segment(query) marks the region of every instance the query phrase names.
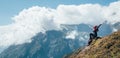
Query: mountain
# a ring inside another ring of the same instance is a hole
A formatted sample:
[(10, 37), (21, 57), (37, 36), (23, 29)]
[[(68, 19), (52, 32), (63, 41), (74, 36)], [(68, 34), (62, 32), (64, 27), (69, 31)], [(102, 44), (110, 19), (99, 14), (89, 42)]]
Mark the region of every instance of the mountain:
[[(61, 25), (62, 30), (50, 30), (45, 32), (47, 33), (41, 33), (41, 32), (37, 34), (37, 35), (32, 38), (31, 37), (32, 41), (31, 43), (27, 43), (19, 45), (13, 45), (4, 50), (0, 55), (0, 58), (60, 58), (65, 54), (71, 53), (73, 51), (78, 48), (86, 45), (87, 44), (88, 34), (90, 33), (82, 31), (77, 30), (77, 29), (81, 24), (79, 25)], [(85, 23), (84, 25), (86, 25), (83, 27), (89, 28), (89, 25), (88, 27)], [(87, 32), (89, 29), (86, 29)], [(74, 35), (71, 34), (74, 33)]]
[(120, 58), (120, 31), (116, 31), (118, 32), (115, 32), (110, 35), (100, 38), (96, 40), (93, 40), (93, 41), (90, 45), (85, 47), (86, 48), (81, 49), (81, 48), (70, 54), (64, 57), (65, 58)]
[[(66, 53), (69, 53), (73, 50), (71, 49), (75, 49), (79, 47), (75, 44), (78, 44), (77, 40), (65, 39), (64, 37), (64, 33), (60, 31), (50, 30), (52, 31), (47, 31), (46, 34), (44, 34), (40, 33), (35, 36), (32, 38), (32, 42), (31, 43), (27, 43), (20, 45), (15, 45), (11, 46), (3, 52), (1, 53), (0, 58), (54, 58), (52, 57), (57, 58), (62, 58), (60, 57)], [(68, 45), (72, 43), (71, 47)]]
[[(85, 46), (85, 44), (86, 46), (89, 38), (89, 33), (92, 32), (92, 28), (91, 27), (93, 26), (86, 24), (80, 24), (68, 25), (62, 24), (64, 25), (61, 25), (62, 30), (49, 30), (44, 33), (41, 33), (41, 32), (37, 34), (35, 34), (37, 35), (31, 38), (32, 42), (28, 43), (26, 43), (19, 45), (13, 45), (4, 50), (0, 55), (0, 58), (60, 58), (64, 56), (66, 54), (68, 54), (77, 49)], [(113, 28), (110, 24), (104, 23), (100, 28), (99, 36), (100, 34), (100, 36), (104, 36), (110, 34), (112, 32)]]

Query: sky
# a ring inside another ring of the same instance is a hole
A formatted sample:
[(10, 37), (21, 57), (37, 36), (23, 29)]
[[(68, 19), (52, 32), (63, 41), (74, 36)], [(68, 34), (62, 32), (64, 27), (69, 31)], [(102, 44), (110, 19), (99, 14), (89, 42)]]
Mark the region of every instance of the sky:
[(112, 2), (118, 1), (116, 0), (1, 0), (0, 3), (0, 8), (1, 6), (0, 13), (0, 26), (1, 26), (10, 24), (14, 21), (10, 18), (14, 17), (14, 16), (19, 14), (19, 11), (20, 13), (23, 9), (27, 9), (33, 6), (38, 6), (43, 7), (54, 8), (54, 9), (58, 7), (60, 5), (74, 5), (87, 4), (91, 3), (92, 4), (98, 4), (102, 5), (107, 6)]

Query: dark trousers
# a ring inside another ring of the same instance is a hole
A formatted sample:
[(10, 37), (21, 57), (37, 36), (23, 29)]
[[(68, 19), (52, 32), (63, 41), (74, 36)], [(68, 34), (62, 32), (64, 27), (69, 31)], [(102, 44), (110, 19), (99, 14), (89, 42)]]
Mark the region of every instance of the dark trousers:
[(97, 32), (92, 32), (94, 33), (90, 33), (89, 37), (90, 35), (90, 39), (96, 38), (97, 36)]
[(93, 39), (97, 37), (97, 32), (94, 32), (89, 34), (90, 38), (88, 42), (88, 45), (90, 45)]

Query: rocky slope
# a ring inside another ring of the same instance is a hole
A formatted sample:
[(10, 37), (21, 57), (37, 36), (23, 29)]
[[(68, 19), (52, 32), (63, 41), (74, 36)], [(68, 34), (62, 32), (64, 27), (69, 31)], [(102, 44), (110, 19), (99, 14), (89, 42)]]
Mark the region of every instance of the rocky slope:
[(116, 32), (115, 32), (110, 35), (106, 36), (102, 38), (96, 39), (98, 40), (93, 40), (93, 41), (90, 46), (86, 46), (85, 48), (76, 50), (76, 51), (64, 57), (65, 58), (120, 58), (120, 31)]

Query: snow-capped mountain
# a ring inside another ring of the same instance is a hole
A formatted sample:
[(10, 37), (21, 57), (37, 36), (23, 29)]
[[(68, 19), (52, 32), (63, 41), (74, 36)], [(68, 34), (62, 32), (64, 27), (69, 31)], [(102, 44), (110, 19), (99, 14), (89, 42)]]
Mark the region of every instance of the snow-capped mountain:
[[(61, 25), (62, 30), (51, 30), (44, 32), (46, 33), (41, 33), (41, 32), (39, 33), (35, 36), (31, 38), (32, 40), (32, 42), (19, 45), (13, 45), (8, 48), (5, 50), (0, 54), (0, 58), (60, 58), (64, 56), (66, 54), (70, 53), (76, 49), (81, 48), (79, 47), (83, 47), (88, 44), (87, 43), (87, 42), (89, 38), (89, 33), (92, 32), (92, 28), (91, 27), (93, 26), (86, 24), (79, 24), (77, 25)], [(112, 27), (116, 25), (107, 24), (109, 23), (104, 23), (100, 28), (99, 32), (99, 36), (104, 36), (110, 34), (113, 30), (114, 28)], [(118, 23), (117, 27), (119, 25)]]
[(1, 54), (0, 58), (61, 58), (64, 54), (72, 52), (73, 50), (78, 48), (80, 47), (79, 42), (78, 40), (67, 39), (63, 38), (65, 37), (64, 35), (65, 33), (60, 31), (50, 30), (52, 31), (47, 31), (46, 34), (44, 34), (40, 33), (36, 35), (36, 36), (31, 39), (34, 40), (30, 43), (26, 43), (21, 45), (14, 46), (16, 45), (10, 47), (3, 52)]

